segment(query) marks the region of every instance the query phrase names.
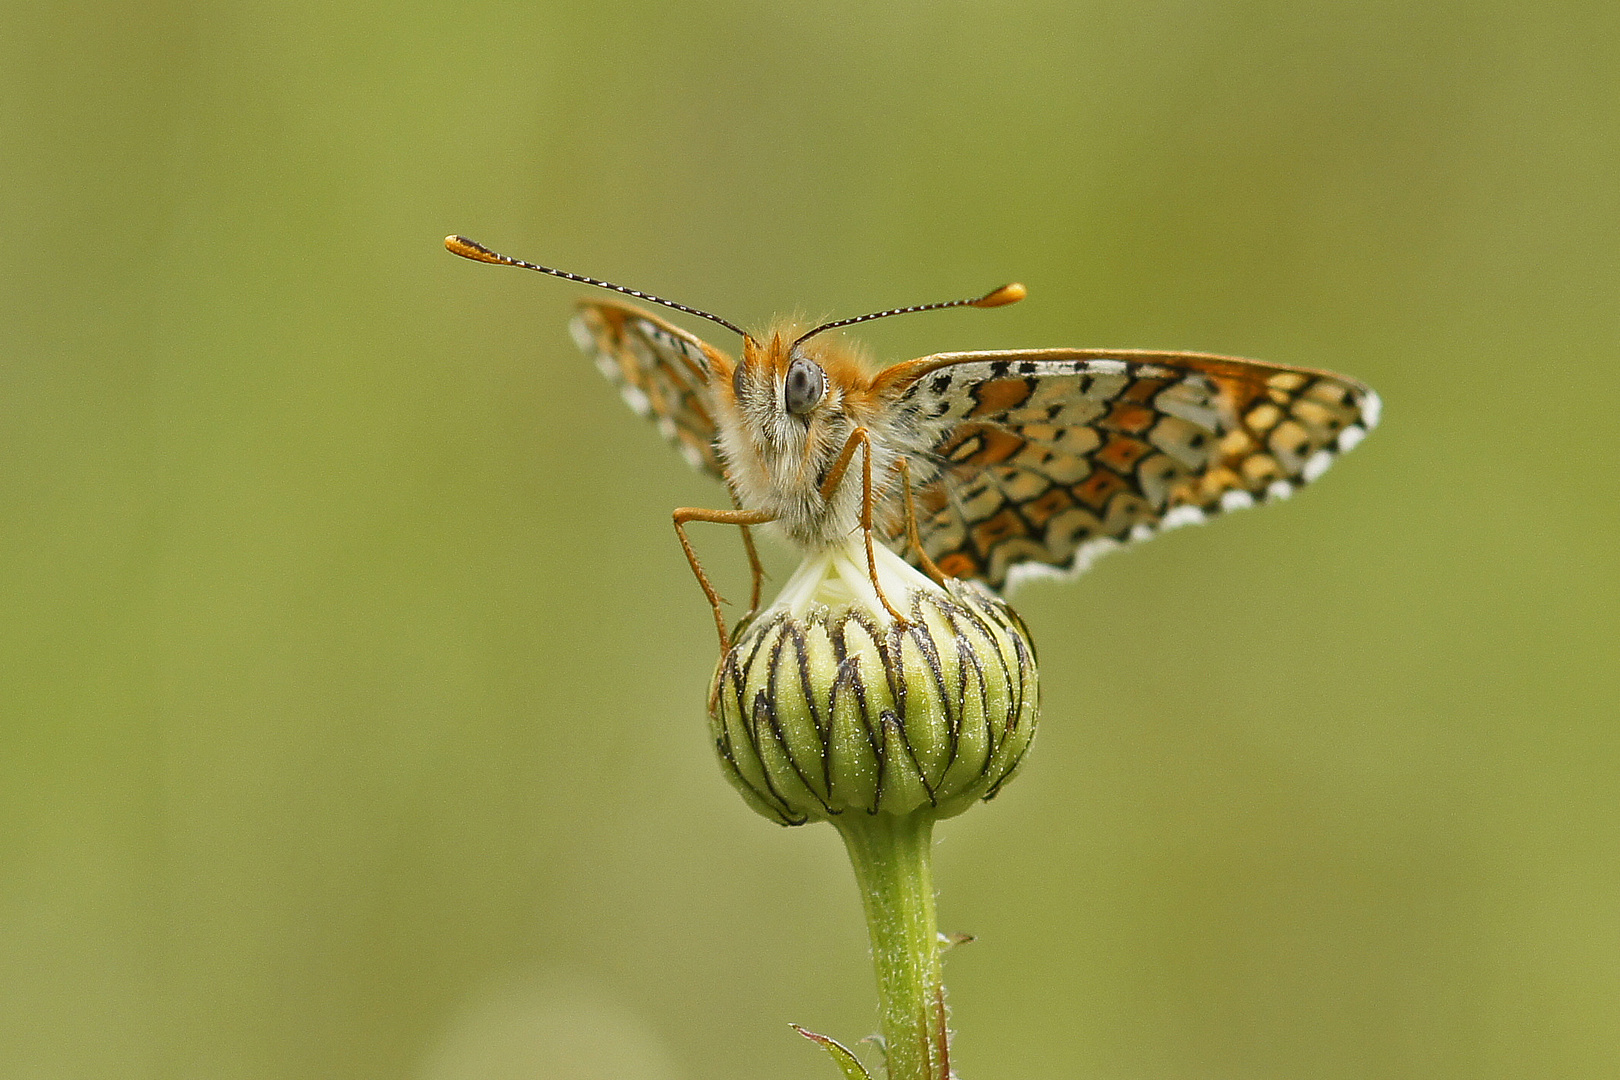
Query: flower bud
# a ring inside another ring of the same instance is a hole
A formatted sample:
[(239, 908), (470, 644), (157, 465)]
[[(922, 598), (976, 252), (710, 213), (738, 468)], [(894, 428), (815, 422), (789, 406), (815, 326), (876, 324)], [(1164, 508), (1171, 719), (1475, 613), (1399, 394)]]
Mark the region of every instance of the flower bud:
[(1000, 599), (971, 582), (934, 583), (883, 546), (875, 549), (882, 592), (907, 621), (895, 620), (873, 588), (859, 535), (847, 546), (807, 557), (774, 604), (745, 626), (719, 664), (710, 696), (711, 729), (723, 768), (752, 808), (778, 823), (794, 825), (855, 811), (903, 815), (930, 806), (935, 817), (948, 817), (995, 795), (1018, 767), (1033, 737), (1039, 705), (1035, 652), (1021, 618)]

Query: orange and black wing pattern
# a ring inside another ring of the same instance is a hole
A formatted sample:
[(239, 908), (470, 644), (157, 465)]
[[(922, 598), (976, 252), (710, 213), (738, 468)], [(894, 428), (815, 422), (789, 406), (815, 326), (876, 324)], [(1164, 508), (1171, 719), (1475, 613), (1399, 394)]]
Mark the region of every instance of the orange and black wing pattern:
[(898, 441), (906, 445), (915, 490), (922, 547), (945, 574), (1002, 589), (1040, 573), (1078, 572), (1107, 550), (1234, 509), (1283, 498), (1320, 474), (1378, 423), (1379, 398), (1358, 381), (1326, 372), (1204, 354), (1055, 349), (1051, 350), (944, 354), (902, 364), (879, 374), (873, 386), (887, 398)]
[(569, 327), (577, 344), (619, 388), (624, 399), (637, 413), (653, 420), (660, 431), (694, 467), (724, 481), (724, 469), (715, 446), (716, 428), (707, 388), (716, 371), (723, 378), (729, 376), (733, 363), (726, 355), (692, 335), (637, 307), (611, 302), (582, 302)]

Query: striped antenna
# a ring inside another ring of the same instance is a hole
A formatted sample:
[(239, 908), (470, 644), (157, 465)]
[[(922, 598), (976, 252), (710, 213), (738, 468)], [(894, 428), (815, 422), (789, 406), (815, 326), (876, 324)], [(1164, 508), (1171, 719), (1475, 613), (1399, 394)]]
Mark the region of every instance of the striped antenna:
[(646, 293), (600, 280), (547, 267), (512, 258), (498, 253), (474, 241), (458, 235), (446, 236), (444, 243), (447, 249), (454, 254), (476, 261), (520, 267), (573, 281), (614, 291), (711, 321), (723, 326), (748, 340), (753, 340), (745, 331), (721, 317)]
[(808, 339), (825, 331), (886, 317), (903, 314), (965, 306), (992, 308), (1017, 302), (1027, 297), (1027, 290), (1022, 284), (1014, 282), (998, 287), (982, 297), (893, 309), (827, 323), (817, 327), (802, 335), (793, 342), (795, 347)]

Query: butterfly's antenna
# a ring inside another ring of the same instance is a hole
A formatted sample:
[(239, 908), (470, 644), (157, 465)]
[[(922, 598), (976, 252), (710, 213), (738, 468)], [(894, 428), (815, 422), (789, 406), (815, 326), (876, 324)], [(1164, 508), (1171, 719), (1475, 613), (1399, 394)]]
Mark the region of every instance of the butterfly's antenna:
[(581, 283), (611, 290), (708, 320), (723, 326), (748, 340), (752, 340), (747, 332), (721, 317), (646, 293), (600, 280), (547, 267), (512, 258), (498, 253), (462, 236), (452, 235), (445, 238), (445, 246), (452, 253), (475, 261), (509, 265), (536, 271)]
[(1027, 290), (1022, 284), (1014, 282), (1002, 286), (978, 298), (968, 299), (893, 309), (827, 323), (812, 329), (795, 340), (794, 346), (825, 331), (895, 315), (965, 306), (992, 308), (1017, 302), (1027, 297)]

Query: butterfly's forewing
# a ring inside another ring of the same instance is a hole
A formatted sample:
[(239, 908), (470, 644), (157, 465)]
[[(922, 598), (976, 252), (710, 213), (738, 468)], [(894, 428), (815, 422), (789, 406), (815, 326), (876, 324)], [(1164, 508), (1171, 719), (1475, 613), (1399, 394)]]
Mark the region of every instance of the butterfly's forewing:
[(1263, 500), (1282, 498), (1322, 473), (1337, 454), (1352, 448), (1377, 422), (1379, 399), (1361, 383), (1335, 374), (1204, 354), (1062, 349), (1034, 351), (944, 354), (895, 366), (876, 376), (873, 387), (895, 421), (896, 438), (911, 455), (923, 547), (945, 573), (1002, 588), (1029, 574), (1082, 570), (1098, 555), (1120, 544)]
[(570, 328), (577, 344), (620, 389), (622, 396), (634, 411), (653, 420), (663, 434), (693, 466), (721, 480), (725, 473), (715, 447), (716, 428), (705, 387), (713, 376), (728, 377), (732, 360), (696, 337), (636, 307), (610, 302), (582, 302)]

